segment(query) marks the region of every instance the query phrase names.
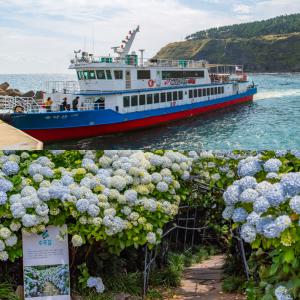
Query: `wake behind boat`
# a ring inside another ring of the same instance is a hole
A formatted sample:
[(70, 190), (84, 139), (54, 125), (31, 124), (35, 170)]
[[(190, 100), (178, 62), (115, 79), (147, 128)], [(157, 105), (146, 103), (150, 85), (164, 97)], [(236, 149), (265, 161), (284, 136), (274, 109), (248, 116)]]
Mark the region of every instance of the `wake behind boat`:
[[(130, 50), (136, 35), (139, 31), (139, 26), (123, 40), (121, 46), (112, 48), (117, 55), (97, 57), (87, 52), (75, 51), (75, 57), (71, 62), (70, 69), (76, 70), (78, 82), (47, 82), (47, 91), (44, 95), (43, 104), (32, 98), (12, 97), (0, 97), (1, 108), (6, 111), (5, 118), (15, 127), (42, 141), (52, 141), (84, 138), (129, 131), (148, 127), (161, 125), (167, 122), (190, 117), (210, 111), (240, 103), (252, 101), (257, 89), (254, 84), (250, 84), (242, 66), (230, 65), (212, 65), (205, 61), (178, 60), (144, 59), (144, 50), (140, 50), (140, 56)], [(45, 100), (50, 98), (52, 102), (45, 105)]]

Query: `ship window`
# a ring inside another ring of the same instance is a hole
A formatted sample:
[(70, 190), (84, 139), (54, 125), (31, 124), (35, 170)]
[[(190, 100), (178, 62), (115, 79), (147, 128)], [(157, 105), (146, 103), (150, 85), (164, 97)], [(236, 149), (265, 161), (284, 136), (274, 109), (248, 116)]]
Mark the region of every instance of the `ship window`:
[(207, 96), (207, 92), (206, 89), (203, 89), (203, 96)]
[(153, 95), (151, 94), (147, 94), (147, 104), (152, 104), (153, 102)]
[(183, 91), (179, 91), (178, 94), (178, 100), (183, 100)]
[(137, 73), (137, 79), (140, 80), (147, 79), (151, 79), (150, 70), (138, 70)]
[(210, 96), (210, 88), (207, 88), (207, 96)]
[(80, 80), (84, 79), (83, 74), (83, 72), (81, 71), (79, 71), (77, 72), (78, 80)]
[(104, 70), (96, 70), (97, 78), (101, 80), (105, 80), (106, 79)]
[(123, 71), (121, 70), (115, 70), (114, 73), (115, 79), (118, 80), (122, 80), (123, 78)]
[(131, 106), (137, 106), (138, 104), (138, 96), (134, 95), (136, 96), (131, 96)]
[(106, 70), (106, 77), (108, 80), (112, 80), (112, 75), (110, 70)]
[(160, 101), (162, 102), (166, 102), (166, 93), (161, 93), (161, 100)]
[(130, 105), (130, 97), (128, 96), (124, 96), (123, 99), (123, 106), (125, 107), (129, 107)]
[(189, 90), (189, 98), (193, 98), (193, 90)]
[(154, 96), (154, 103), (159, 103), (159, 93), (155, 93)]
[(139, 105), (145, 105), (145, 99), (146, 99), (145, 95), (140, 95), (139, 98)]
[(89, 79), (96, 79), (95, 71), (91, 71), (90, 69), (89, 74)]
[(198, 97), (202, 97), (202, 90), (200, 89), (198, 89)]
[(169, 92), (167, 94), (167, 101), (172, 101), (172, 94), (173, 93)]
[(197, 98), (198, 97), (197, 92), (198, 92), (197, 89), (194, 89), (193, 94), (194, 94), (194, 98)]
[(218, 87), (218, 94), (221, 94), (221, 87)]
[(211, 88), (211, 95), (214, 95), (214, 88)]
[(223, 86), (221, 92), (222, 90), (222, 95), (224, 92), (224, 88)]
[(173, 93), (173, 101), (179, 100), (178, 99), (178, 93), (179, 92), (175, 91)]

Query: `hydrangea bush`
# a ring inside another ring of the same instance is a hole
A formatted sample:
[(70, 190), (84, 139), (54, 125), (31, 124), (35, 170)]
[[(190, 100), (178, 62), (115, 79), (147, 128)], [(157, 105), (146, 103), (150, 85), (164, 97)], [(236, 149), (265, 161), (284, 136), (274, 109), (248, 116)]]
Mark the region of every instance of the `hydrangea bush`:
[(274, 299), (283, 300), (300, 299), (300, 224), (299, 220), (300, 208), (300, 153), (295, 151), (289, 152), (280, 151), (276, 152), (263, 152), (240, 160), (237, 166), (237, 173), (238, 177), (232, 184), (228, 186), (223, 196), (226, 207), (222, 214), (224, 218), (233, 222), (233, 228), (239, 227), (241, 237), (245, 242), (250, 244), (254, 250), (250, 264), (258, 269), (261, 282), (259, 286), (249, 290), (249, 299)]
[[(193, 152), (191, 156), (172, 151), (157, 151), (153, 152), (133, 151), (45, 151), (16, 153), (5, 152), (0, 155), (0, 261), (14, 260), (22, 255), (21, 246), (21, 233), (26, 234), (43, 232), (46, 226), (67, 224), (70, 237), (73, 247), (79, 247), (84, 244), (90, 244), (98, 240), (105, 244), (109, 251), (116, 253), (127, 247), (145, 245), (153, 246), (160, 241), (163, 226), (177, 214), (179, 203), (187, 197), (188, 191), (183, 182), (189, 179), (193, 161), (198, 157)], [(62, 232), (58, 238), (62, 238), (66, 234)]]

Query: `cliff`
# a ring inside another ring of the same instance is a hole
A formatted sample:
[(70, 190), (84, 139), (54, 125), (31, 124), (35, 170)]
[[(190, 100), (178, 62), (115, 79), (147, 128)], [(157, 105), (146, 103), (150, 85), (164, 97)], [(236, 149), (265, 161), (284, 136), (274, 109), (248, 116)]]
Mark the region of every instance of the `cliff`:
[[(293, 26), (287, 25), (291, 23), (288, 15), (283, 18), (288, 22), (284, 26), (279, 22), (282, 25), (273, 26), (269, 31), (275, 32), (271, 34), (260, 34), (268, 31), (263, 25), (267, 26), (270, 22), (274, 23), (274, 19), (278, 24), (278, 20), (282, 21), (283, 16), (266, 21), (249, 23), (247, 24), (235, 25), (199, 32), (187, 37), (186, 41), (171, 43), (161, 49), (155, 57), (163, 59), (193, 59), (197, 60), (204, 59), (212, 63), (244, 65), (246, 71), (251, 72), (293, 72), (300, 71), (300, 27), (298, 32), (287, 32), (299, 29), (295, 24), (295, 20), (300, 20), (300, 15), (292, 15)], [(280, 28), (284, 28), (286, 33), (280, 33)], [(244, 30), (239, 33), (239, 26)], [(248, 34), (244, 34), (247, 27)], [(255, 23), (256, 30), (252, 29)], [(229, 31), (232, 26), (232, 32)]]

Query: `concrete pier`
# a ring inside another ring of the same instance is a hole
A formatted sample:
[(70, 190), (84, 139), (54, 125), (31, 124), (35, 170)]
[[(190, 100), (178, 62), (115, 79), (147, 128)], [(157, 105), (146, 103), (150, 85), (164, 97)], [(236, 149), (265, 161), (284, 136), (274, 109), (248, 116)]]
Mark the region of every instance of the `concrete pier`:
[(42, 150), (43, 148), (43, 143), (40, 141), (30, 136), (22, 131), (15, 128), (0, 120), (0, 150)]

